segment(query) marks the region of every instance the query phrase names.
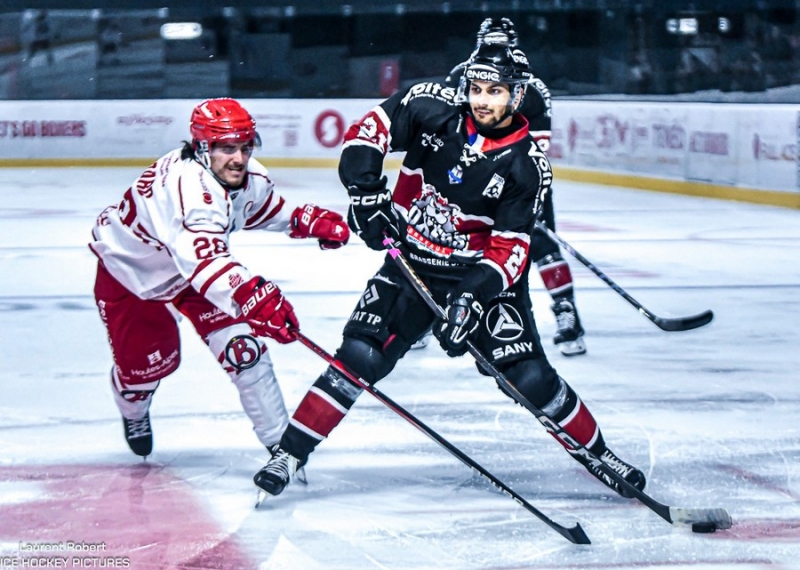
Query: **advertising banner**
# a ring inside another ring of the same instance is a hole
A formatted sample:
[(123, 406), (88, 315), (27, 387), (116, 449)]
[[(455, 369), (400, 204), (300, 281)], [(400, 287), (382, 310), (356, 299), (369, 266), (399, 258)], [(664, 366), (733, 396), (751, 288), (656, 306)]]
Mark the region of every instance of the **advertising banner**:
[(554, 164), (578, 169), (583, 168), (620, 173), (756, 189), (799, 192), (798, 147), (800, 128), (797, 105), (622, 102), (618, 101), (573, 101), (555, 100), (553, 106), (553, 137), (550, 156)]
[[(800, 105), (720, 104), (556, 100), (553, 104), (553, 136), (548, 154), (555, 166), (744, 188), (799, 193), (798, 142)], [(70, 163), (102, 165), (155, 159), (189, 139), (188, 121), (196, 100), (83, 100), (79, 101), (0, 101), (0, 167), (37, 163), (41, 165)], [(335, 164), (346, 129), (370, 110), (380, 100), (353, 99), (245, 99), (241, 101), (254, 116), (263, 144), (256, 157), (263, 159), (284, 160), (312, 166)]]
[[(0, 102), (0, 155), (6, 163), (11, 159), (145, 159), (156, 158), (174, 148), (189, 138), (189, 119), (196, 100), (116, 100), (112, 101), (72, 101)], [(368, 100), (324, 100), (246, 99), (240, 101), (254, 117), (263, 145), (257, 156), (269, 158), (338, 158), (340, 145), (346, 129), (379, 101)]]

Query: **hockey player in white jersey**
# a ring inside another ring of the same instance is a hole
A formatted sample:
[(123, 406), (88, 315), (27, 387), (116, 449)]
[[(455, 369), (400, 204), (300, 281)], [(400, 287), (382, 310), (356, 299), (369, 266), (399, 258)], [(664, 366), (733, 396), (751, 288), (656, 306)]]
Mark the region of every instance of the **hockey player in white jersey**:
[(146, 456), (152, 452), (153, 440), (149, 409), (160, 382), (180, 366), (180, 342), (176, 315), (188, 318), (238, 390), (243, 407), (260, 442), (270, 450), (278, 441), (289, 419), (263, 336), (284, 344), (296, 340), (291, 329), (300, 328), (292, 306), (274, 282), (253, 274), (230, 253), (229, 235), (236, 230), (264, 230), (287, 233), (291, 238), (317, 238), (322, 249), (335, 249), (347, 243), (350, 230), (339, 214), (311, 204), (292, 207), (277, 193), (266, 169), (251, 156), (260, 139), (253, 118), (236, 100), (225, 98), (205, 100), (194, 108), (190, 121), (191, 141), (158, 159), (136, 179), (119, 203), (107, 207), (97, 219), (90, 248), (99, 257), (94, 292), (101, 318), (107, 329), (114, 360), (111, 381), (114, 398), (122, 416), (126, 441), (135, 455)]

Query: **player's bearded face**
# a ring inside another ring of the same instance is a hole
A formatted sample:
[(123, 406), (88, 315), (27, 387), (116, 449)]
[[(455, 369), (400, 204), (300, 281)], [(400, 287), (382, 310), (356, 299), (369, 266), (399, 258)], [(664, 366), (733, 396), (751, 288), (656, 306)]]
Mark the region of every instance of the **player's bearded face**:
[(487, 129), (504, 127), (510, 124), (512, 120), (511, 116), (505, 116), (512, 95), (507, 84), (494, 83), (486, 81), (474, 80), (470, 83), (469, 92), (469, 102), (473, 117), (480, 127)]
[(247, 164), (250, 157), (252, 155), (254, 146), (252, 141), (241, 143), (230, 142), (228, 143), (218, 143), (213, 146), (210, 151), (211, 167), (212, 172), (222, 181), (226, 184), (232, 187), (238, 187), (243, 184), (247, 171)]

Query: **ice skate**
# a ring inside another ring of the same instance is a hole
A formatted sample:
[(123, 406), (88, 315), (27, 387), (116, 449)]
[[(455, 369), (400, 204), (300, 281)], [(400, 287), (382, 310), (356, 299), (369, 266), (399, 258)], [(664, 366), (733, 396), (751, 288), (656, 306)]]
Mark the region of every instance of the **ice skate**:
[[(302, 462), (298, 461), (295, 477), (301, 484), (307, 485), (308, 483), (306, 474), (304, 466), (306, 462)], [(272, 458), (273, 458), (280, 448), (280, 444), (277, 443), (267, 447), (267, 450)]]
[(116, 375), (115, 368), (112, 368), (111, 377), (112, 391), (116, 405), (122, 416), (125, 438), (128, 445), (135, 455), (146, 457), (152, 453), (153, 445), (153, 436), (149, 413), (149, 409), (157, 382), (147, 385), (153, 389), (130, 390), (121, 385)]
[(137, 456), (146, 457), (152, 453), (153, 445), (153, 437), (149, 414), (149, 411), (141, 419), (133, 420), (123, 417), (123, 422), (125, 437), (130, 448)]
[[(643, 472), (618, 458), (613, 452), (606, 448), (599, 457), (603, 462), (621, 476), (629, 483), (639, 490), (643, 490), (646, 483), (646, 479)], [(616, 481), (603, 472), (597, 467), (593, 465), (579, 456), (573, 456), (583, 463), (589, 472), (610, 488), (625, 498), (633, 498), (632, 494)]]
[(268, 462), (254, 477), (254, 483), (261, 489), (271, 495), (276, 496), (280, 494), (285, 488), (296, 476), (298, 468), (298, 459), (291, 455), (286, 451), (279, 447)]
[(558, 329), (554, 337), (554, 343), (559, 349), (564, 356), (571, 356), (582, 355), (587, 351), (583, 337), (584, 331), (582, 327), (576, 310), (573, 303), (565, 299), (563, 299), (554, 303), (551, 307), (557, 322)]

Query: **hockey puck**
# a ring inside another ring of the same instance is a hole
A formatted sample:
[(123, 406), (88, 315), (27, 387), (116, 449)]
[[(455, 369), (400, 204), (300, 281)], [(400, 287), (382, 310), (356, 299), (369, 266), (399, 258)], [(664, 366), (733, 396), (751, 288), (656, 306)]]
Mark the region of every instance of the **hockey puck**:
[(692, 532), (697, 533), (714, 533), (717, 529), (716, 524), (712, 522), (698, 522), (692, 524), (691, 528)]

